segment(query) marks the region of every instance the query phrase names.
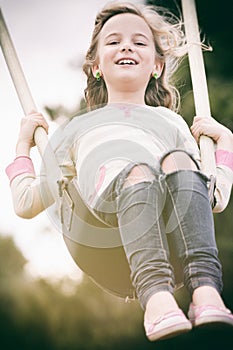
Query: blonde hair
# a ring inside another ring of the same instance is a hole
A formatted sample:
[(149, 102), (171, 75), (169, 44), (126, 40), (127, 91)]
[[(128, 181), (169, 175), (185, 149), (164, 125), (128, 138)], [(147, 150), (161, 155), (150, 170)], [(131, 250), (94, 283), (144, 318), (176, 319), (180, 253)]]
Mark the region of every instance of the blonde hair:
[(152, 76), (148, 83), (145, 94), (145, 104), (152, 106), (164, 106), (173, 110), (177, 110), (179, 106), (179, 102), (180, 98), (177, 89), (173, 85), (171, 79), (178, 66), (178, 62), (187, 52), (185, 41), (185, 37), (182, 28), (182, 23), (173, 15), (161, 7), (149, 6), (138, 4), (137, 5), (127, 2), (110, 2), (97, 14), (95, 22), (95, 27), (93, 32), (90, 46), (87, 52), (85, 61), (83, 66), (83, 70), (87, 77), (87, 86), (85, 90), (85, 96), (88, 108), (93, 109), (106, 105), (108, 101), (108, 95), (106, 86), (103, 79), (97, 80), (93, 75), (92, 68), (98, 57), (98, 43), (99, 35), (105, 23), (112, 17), (119, 14), (127, 13), (131, 13), (139, 16), (145, 20), (152, 32), (158, 59), (164, 66), (161, 76), (156, 80)]

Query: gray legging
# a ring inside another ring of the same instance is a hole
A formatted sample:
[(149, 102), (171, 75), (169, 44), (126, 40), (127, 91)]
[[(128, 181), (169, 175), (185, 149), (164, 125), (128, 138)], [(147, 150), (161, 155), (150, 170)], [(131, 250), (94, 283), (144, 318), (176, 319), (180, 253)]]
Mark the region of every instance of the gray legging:
[(208, 178), (198, 170), (180, 170), (167, 174), (162, 171), (161, 164), (156, 168), (148, 167), (153, 175), (153, 179), (149, 181), (142, 181), (125, 188), (124, 183), (128, 175), (135, 165), (131, 165), (122, 171), (104, 193), (97, 205), (96, 210), (101, 219), (113, 226), (118, 225), (127, 259), (130, 267), (132, 283), (136, 290), (137, 296), (143, 309), (151, 296), (158, 291), (174, 291), (174, 270), (170, 260), (170, 249), (179, 260), (183, 268), (184, 282), (191, 296), (195, 288), (206, 285), (212, 286), (221, 292), (222, 288), (222, 275), (215, 238), (212, 210), (209, 199), (207, 184)]

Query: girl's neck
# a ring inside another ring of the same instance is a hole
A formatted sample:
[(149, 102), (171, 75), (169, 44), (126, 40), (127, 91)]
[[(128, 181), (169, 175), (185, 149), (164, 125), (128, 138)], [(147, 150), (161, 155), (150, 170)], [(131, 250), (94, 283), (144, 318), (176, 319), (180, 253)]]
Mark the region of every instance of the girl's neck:
[(108, 93), (108, 104), (116, 103), (120, 103), (133, 104), (145, 105), (144, 94), (144, 93), (134, 91), (132, 92), (126, 91), (128, 92), (123, 91), (125, 92), (120, 92)]

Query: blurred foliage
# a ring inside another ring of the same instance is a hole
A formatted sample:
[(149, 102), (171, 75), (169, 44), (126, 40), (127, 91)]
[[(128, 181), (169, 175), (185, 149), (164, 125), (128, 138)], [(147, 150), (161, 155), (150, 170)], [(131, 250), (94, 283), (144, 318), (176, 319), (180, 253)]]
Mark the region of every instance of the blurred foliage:
[[(64, 284), (68, 287), (71, 282), (65, 280), (56, 285), (51, 284), (43, 280), (32, 280), (25, 273), (24, 268), (26, 261), (11, 239), (0, 236), (0, 348), (4, 350), (25, 350), (29, 349), (58, 350), (112, 350), (116, 349), (125, 350), (145, 350), (155, 348), (159, 350), (171, 349), (193, 349), (206, 350), (225, 349), (227, 344), (231, 343), (233, 334), (232, 329), (196, 329), (184, 335), (155, 343), (148, 342), (144, 335), (143, 324), (143, 313), (137, 302), (127, 304), (122, 300), (107, 293), (99, 288), (85, 276), (81, 284), (72, 286), (72, 293), (64, 293)], [(197, 0), (201, 28), (214, 48), (212, 53), (208, 52), (204, 54), (206, 65), (211, 106), (213, 117), (233, 130), (233, 106), (232, 97), (233, 85), (232, 62), (232, 50), (228, 50), (232, 42), (230, 26), (233, 22), (230, 18), (232, 3), (222, 0), (220, 9), (216, 0), (210, 2)], [(222, 262), (224, 286), (223, 296), (229, 308), (233, 309), (233, 288), (232, 269), (233, 247), (233, 197), (225, 211), (214, 216), (216, 228), (216, 238), (219, 249), (219, 255)], [(182, 64), (176, 77), (182, 96), (180, 111), (190, 126), (195, 112), (188, 63), (187, 58)], [(76, 111), (71, 111), (62, 106), (52, 107), (45, 107), (52, 120), (65, 116), (71, 119), (80, 110), (84, 110), (85, 104), (83, 100), (77, 104)], [(176, 13), (181, 1), (167, 0), (154, 0), (147, 3), (161, 5), (171, 9)], [(181, 306), (186, 312), (190, 301), (186, 291), (182, 289), (175, 294)]]
[[(228, 344), (232, 337), (232, 329), (220, 329), (210, 330), (206, 329), (193, 331), (184, 335), (155, 343), (150, 343), (145, 337), (143, 327), (143, 314), (137, 302), (126, 303), (122, 300), (105, 292), (95, 285), (92, 281), (85, 277), (81, 283), (73, 286), (72, 293), (64, 293), (64, 284), (71, 281), (64, 280), (55, 285), (40, 279), (32, 279), (24, 272), (25, 259), (16, 247), (12, 239), (0, 236), (0, 348), (4, 350), (25, 350), (29, 349), (58, 350), (111, 350), (118, 349), (125, 350), (134, 349), (143, 350), (155, 348), (162, 350), (169, 349), (197, 349), (214, 349), (225, 348), (223, 344)], [(232, 245), (224, 243), (226, 238), (230, 238), (230, 232), (222, 230), (218, 238), (225, 272), (226, 286), (224, 294), (229, 304), (233, 288), (230, 269), (231, 265), (230, 255), (233, 249)], [(185, 290), (179, 290), (176, 296), (181, 306), (187, 311), (189, 300)], [(222, 215), (230, 222), (227, 209)]]
[(104, 292), (85, 277), (80, 285), (73, 286), (72, 294), (64, 293), (62, 284), (67, 283), (65, 280), (56, 285), (52, 285), (43, 280), (33, 280), (26, 275), (23, 268), (26, 261), (14, 244), (11, 238), (4, 238), (0, 236), (0, 276), (1, 280), (0, 287), (0, 349), (8, 349), (111, 349), (123, 341), (127, 343), (134, 337), (135, 330), (141, 333), (141, 311), (136, 303), (127, 304), (122, 300)]

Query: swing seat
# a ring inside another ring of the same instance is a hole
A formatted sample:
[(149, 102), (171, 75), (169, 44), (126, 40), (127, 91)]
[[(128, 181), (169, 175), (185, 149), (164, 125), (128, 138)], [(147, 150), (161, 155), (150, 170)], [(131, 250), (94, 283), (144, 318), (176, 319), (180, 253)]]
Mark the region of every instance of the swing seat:
[(106, 225), (95, 217), (86, 206), (80, 196), (75, 178), (68, 183), (63, 195), (61, 213), (62, 228), (64, 241), (72, 257), (80, 269), (94, 281), (98, 285), (110, 293), (120, 297), (134, 299), (135, 297), (135, 291), (132, 285), (130, 277), (130, 270), (122, 244), (118, 228), (112, 228)]

